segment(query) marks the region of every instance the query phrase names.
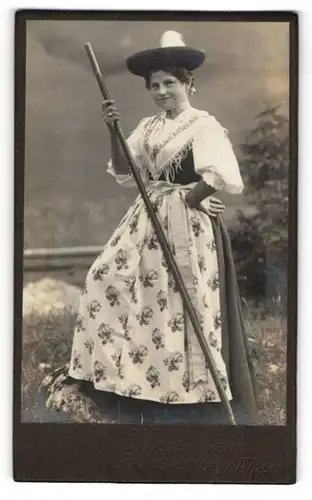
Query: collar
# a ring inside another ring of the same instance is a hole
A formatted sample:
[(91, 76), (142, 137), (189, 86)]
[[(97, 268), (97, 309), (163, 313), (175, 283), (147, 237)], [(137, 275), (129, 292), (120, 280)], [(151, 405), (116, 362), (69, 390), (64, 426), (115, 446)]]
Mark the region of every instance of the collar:
[(188, 103), (175, 118), (172, 118), (172, 110), (170, 110), (164, 111), (164, 117), (168, 119), (174, 120), (178, 118), (188, 111), (189, 111), (193, 108), (192, 107), (190, 103)]

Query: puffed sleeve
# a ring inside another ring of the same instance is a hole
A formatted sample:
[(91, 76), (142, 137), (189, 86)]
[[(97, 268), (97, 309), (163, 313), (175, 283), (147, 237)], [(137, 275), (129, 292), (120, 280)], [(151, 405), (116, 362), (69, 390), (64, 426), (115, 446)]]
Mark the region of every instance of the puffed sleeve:
[(193, 147), (194, 167), (197, 173), (201, 175), (204, 181), (215, 189), (225, 191), (229, 193), (236, 194), (241, 193), (244, 187), (238, 163), (226, 130), (214, 117), (210, 116), (204, 120), (194, 138)]
[[(145, 174), (143, 167), (143, 161), (141, 157), (141, 146), (142, 134), (148, 118), (143, 118), (139, 123), (137, 127), (132, 131), (127, 139), (127, 143), (134, 159), (135, 163), (139, 170), (142, 177), (143, 178)], [(130, 171), (129, 174), (116, 174), (112, 165), (111, 158), (108, 162), (107, 172), (115, 177), (117, 183), (122, 185), (126, 187), (136, 187), (136, 183)]]

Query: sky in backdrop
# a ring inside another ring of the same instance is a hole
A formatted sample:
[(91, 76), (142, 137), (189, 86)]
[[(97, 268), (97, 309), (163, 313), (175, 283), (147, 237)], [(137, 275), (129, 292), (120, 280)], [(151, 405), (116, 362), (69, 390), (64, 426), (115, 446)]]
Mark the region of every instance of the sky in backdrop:
[[(84, 42), (91, 42), (110, 93), (120, 110), (123, 129), (127, 135), (136, 125), (141, 118), (157, 111), (141, 79), (128, 73), (124, 58), (136, 51), (157, 46), (162, 33), (169, 29), (182, 33), (185, 43), (206, 50), (206, 62), (196, 73), (196, 93), (192, 100), (194, 107), (205, 109), (216, 117), (229, 131), (229, 135), (235, 147), (245, 138), (248, 131), (254, 124), (256, 114), (263, 109), (266, 101), (273, 104), (283, 103), (284, 112), (288, 113), (289, 79), (289, 29), (287, 23), (249, 22), (204, 22), (66, 21), (27, 21), (26, 91), (25, 224), (33, 224), (33, 219), (28, 215), (48, 205), (53, 208), (66, 200), (66, 210), (75, 210), (91, 203), (111, 207), (119, 198), (124, 206), (133, 197), (133, 193), (117, 185), (112, 177), (106, 173), (106, 163), (109, 156), (109, 147), (107, 130), (101, 119), (101, 96), (84, 48)], [(38, 233), (38, 245), (42, 244)]]

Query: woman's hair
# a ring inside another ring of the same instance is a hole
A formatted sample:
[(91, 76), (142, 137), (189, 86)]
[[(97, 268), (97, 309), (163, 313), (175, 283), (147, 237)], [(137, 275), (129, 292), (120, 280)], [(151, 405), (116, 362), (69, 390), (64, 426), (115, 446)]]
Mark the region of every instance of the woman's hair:
[(184, 68), (180, 67), (171, 66), (167, 66), (157, 69), (156, 69), (151, 72), (146, 76), (145, 77), (145, 87), (148, 89), (152, 88), (151, 87), (151, 78), (152, 74), (158, 71), (162, 71), (166, 73), (170, 74), (176, 78), (182, 83), (191, 84), (191, 88), (195, 89), (194, 88), (194, 76), (192, 72)]

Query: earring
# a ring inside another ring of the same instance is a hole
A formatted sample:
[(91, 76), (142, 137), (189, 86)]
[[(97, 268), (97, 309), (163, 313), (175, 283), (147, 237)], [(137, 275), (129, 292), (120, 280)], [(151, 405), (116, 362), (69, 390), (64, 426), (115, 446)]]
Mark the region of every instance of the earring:
[(196, 93), (196, 90), (194, 86), (193, 85), (190, 89), (190, 95), (192, 95)]

